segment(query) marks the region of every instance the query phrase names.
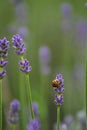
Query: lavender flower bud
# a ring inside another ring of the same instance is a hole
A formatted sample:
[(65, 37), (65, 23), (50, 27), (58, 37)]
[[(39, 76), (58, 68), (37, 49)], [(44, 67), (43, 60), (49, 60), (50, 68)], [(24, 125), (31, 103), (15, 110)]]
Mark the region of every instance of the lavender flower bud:
[(85, 3), (85, 8), (87, 8), (87, 3)]
[(37, 117), (39, 113), (38, 108), (38, 104), (35, 102), (34, 101), (32, 105), (35, 117)]
[(23, 1), (21, 0), (11, 0), (13, 4), (17, 5), (18, 4)]
[(71, 18), (72, 14), (72, 8), (71, 4), (67, 3), (62, 3), (64, 4), (61, 4), (60, 8), (62, 17), (66, 19), (69, 18)]
[(71, 125), (71, 124), (73, 121), (73, 117), (71, 115), (67, 115), (64, 119), (65, 124), (69, 125), (67, 126)]
[(76, 39), (79, 44), (83, 46), (85, 43), (87, 39), (87, 21), (84, 19), (79, 19), (81, 20), (77, 21), (76, 26), (76, 33), (75, 37), (76, 35)]
[(8, 61), (2, 60), (1, 58), (0, 63), (0, 67), (3, 67), (7, 65)]
[(9, 41), (7, 41), (7, 40), (4, 36), (4, 38), (0, 40), (0, 57), (6, 57), (8, 55), (9, 45)]
[(14, 113), (20, 110), (20, 104), (18, 100), (13, 100), (13, 101), (10, 105), (10, 109), (12, 112), (13, 113)]
[(8, 122), (12, 124), (16, 124), (19, 120), (19, 116), (18, 113), (11, 114), (10, 112), (10, 116), (8, 118)]
[(60, 130), (68, 130), (68, 128), (66, 124), (61, 124), (60, 126)]
[(41, 71), (43, 74), (48, 74), (50, 72), (50, 68), (49, 64), (51, 60), (51, 54), (50, 49), (46, 46), (42, 46), (44, 47), (40, 47), (39, 50), (39, 59), (40, 63)]
[(6, 74), (6, 70), (2, 70), (2, 72), (0, 72), (0, 79), (2, 79)]
[(62, 105), (64, 102), (62, 93), (61, 95), (56, 95), (55, 97), (54, 104), (57, 105)]
[(24, 43), (22, 37), (21, 39), (20, 35), (17, 34), (13, 36), (12, 39), (13, 47), (15, 51), (18, 55), (24, 54), (26, 52), (26, 48), (24, 47)]
[(27, 127), (27, 130), (40, 130), (40, 124), (38, 120), (37, 119), (33, 119), (33, 121), (32, 119)]
[(33, 69), (31, 68), (33, 67), (29, 66), (29, 61), (26, 59), (22, 60), (24, 61), (19, 61), (19, 63), (20, 69), (19, 67), (20, 71), (21, 71), (27, 74), (27, 73)]
[(8, 119), (9, 123), (16, 124), (18, 122), (19, 118), (18, 112), (20, 109), (20, 104), (18, 100), (13, 100), (10, 105), (9, 115)]

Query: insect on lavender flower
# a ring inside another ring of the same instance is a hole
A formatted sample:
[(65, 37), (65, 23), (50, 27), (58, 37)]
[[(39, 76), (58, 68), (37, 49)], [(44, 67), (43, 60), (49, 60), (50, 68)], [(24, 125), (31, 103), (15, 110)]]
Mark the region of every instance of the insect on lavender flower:
[(25, 53), (26, 52), (26, 48), (25, 48), (23, 40), (20, 35), (17, 34), (13, 36), (12, 39), (13, 47), (15, 51), (18, 55), (21, 55)]
[(29, 61), (26, 59), (22, 60), (24, 61), (20, 60), (19, 63), (20, 68), (19, 68), (22, 72), (27, 73), (33, 69), (31, 68), (33, 67), (29, 66)]
[(54, 89), (55, 94), (55, 98), (54, 103), (56, 105), (62, 105), (64, 102), (63, 98), (64, 86), (64, 79), (63, 79), (61, 74), (58, 74), (54, 80), (52, 81), (52, 85)]

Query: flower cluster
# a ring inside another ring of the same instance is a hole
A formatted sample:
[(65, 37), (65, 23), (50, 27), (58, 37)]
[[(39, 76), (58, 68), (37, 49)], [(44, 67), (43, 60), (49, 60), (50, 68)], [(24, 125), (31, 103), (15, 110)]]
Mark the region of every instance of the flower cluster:
[(20, 35), (17, 34), (13, 36), (12, 39), (13, 47), (15, 51), (18, 55), (24, 54), (26, 52), (26, 48), (24, 47), (24, 43), (22, 37), (21, 39)]
[(29, 61), (26, 59), (22, 60), (24, 61), (19, 61), (19, 64), (20, 68), (19, 68), (22, 72), (27, 73), (33, 69), (31, 68), (33, 67), (29, 66)]
[(59, 74), (55, 77), (57, 78), (52, 81), (52, 85), (54, 89), (55, 93), (55, 97), (54, 104), (57, 105), (62, 105), (64, 102), (63, 98), (64, 86), (64, 79), (63, 79), (61, 74)]
[(0, 39), (0, 79), (2, 79), (6, 74), (6, 70), (3, 69), (3, 66), (4, 68), (7, 64), (9, 62), (4, 59), (8, 56), (9, 45), (9, 41), (4, 37), (3, 39)]
[(18, 100), (13, 100), (10, 105), (9, 115), (8, 119), (9, 123), (16, 124), (18, 122), (19, 118), (18, 112), (20, 109), (20, 104)]
[(23, 54), (26, 52), (26, 48), (25, 48), (23, 40), (20, 35), (17, 34), (13, 36), (12, 39), (13, 47), (16, 53), (21, 56), (21, 60), (19, 62), (19, 67), (20, 71), (21, 71), (27, 74), (28, 72), (32, 70), (32, 68), (29, 64), (29, 61), (28, 60), (23, 58)]
[(27, 127), (27, 130), (40, 130), (40, 124), (38, 120), (37, 119), (33, 119), (33, 121), (32, 119)]

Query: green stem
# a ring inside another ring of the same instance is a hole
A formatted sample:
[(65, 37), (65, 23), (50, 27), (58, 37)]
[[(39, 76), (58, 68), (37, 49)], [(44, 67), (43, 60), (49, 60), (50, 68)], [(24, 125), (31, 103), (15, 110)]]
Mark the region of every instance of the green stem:
[(57, 129), (60, 130), (60, 105), (58, 105), (57, 110)]
[(24, 75), (20, 73), (19, 78), (19, 94), (21, 107), (20, 114), (20, 121), (21, 129), (24, 130), (25, 130), (26, 124), (27, 126), (27, 120), (28, 122), (26, 115), (26, 105), (27, 107), (26, 102), (25, 89), (24, 84), (25, 86), (24, 82), (22, 82), (24, 79)]
[(87, 126), (87, 57), (86, 59), (86, 77), (85, 81), (86, 79), (85, 91), (85, 97), (86, 109), (86, 128)]
[(29, 75), (26, 74), (26, 77), (27, 89), (28, 100), (30, 109), (32, 119), (34, 119), (34, 114), (32, 106), (32, 103), (31, 92), (29, 79)]
[(2, 130), (2, 80), (0, 78), (0, 130)]

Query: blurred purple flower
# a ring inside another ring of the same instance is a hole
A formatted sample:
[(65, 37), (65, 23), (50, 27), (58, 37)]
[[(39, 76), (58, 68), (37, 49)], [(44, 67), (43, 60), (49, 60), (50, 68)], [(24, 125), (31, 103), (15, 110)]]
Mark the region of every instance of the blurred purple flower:
[(85, 8), (87, 8), (87, 3), (85, 3)]
[(13, 123), (14, 124), (18, 122), (19, 118), (18, 112), (20, 109), (20, 104), (18, 100), (13, 100), (10, 105), (9, 113), (8, 120), (9, 123)]
[(69, 18), (71, 18), (72, 14), (72, 8), (71, 4), (67, 3), (63, 3), (60, 5), (60, 9), (61, 13), (60, 11), (62, 17), (66, 19)]
[[(15, 11), (16, 19), (17, 19), (19, 24), (23, 25), (27, 24), (29, 13), (29, 11), (27, 11), (27, 5), (25, 3), (21, 2), (19, 5), (18, 3), (15, 9)], [(28, 12), (28, 13), (27, 14), (27, 12)]]
[(26, 51), (26, 47), (25, 49), (23, 40), (20, 35), (17, 34), (13, 36), (12, 39), (13, 47), (15, 51), (18, 55), (24, 54)]
[(79, 19), (76, 24), (76, 36), (75, 34), (76, 38), (76, 39), (80, 46), (81, 44), (83, 46), (85, 43), (87, 39), (87, 21), (84, 19)]
[(43, 46), (39, 48), (39, 58), (41, 71), (43, 74), (49, 74), (50, 72), (50, 68), (49, 64), (51, 60), (51, 54), (50, 50), (47, 46)]
[(73, 122), (73, 117), (71, 115), (67, 115), (64, 119), (64, 123), (68, 125), (68, 126), (72, 124), (71, 123)]
[(32, 105), (35, 117), (37, 117), (39, 113), (38, 106), (39, 105), (35, 102), (34, 101)]
[(81, 124), (83, 129), (81, 130), (86, 130), (86, 113), (83, 111), (79, 111), (77, 114), (77, 119), (80, 123)]
[(26, 38), (28, 35), (28, 31), (27, 27), (22, 27), (24, 26), (20, 27), (19, 26), (17, 33), (18, 31), (18, 35), (19, 33), (21, 37)]
[(19, 65), (20, 67), (19, 68), (22, 72), (27, 73), (33, 69), (31, 68), (33, 67), (29, 66), (29, 61), (26, 59), (25, 59), (22, 61), (23, 60), (19, 61)]
[(30, 121), (27, 127), (27, 130), (40, 130), (40, 124), (38, 120), (36, 119), (34, 119)]
[(24, 0), (10, 0), (12, 3), (16, 5), (23, 1)]
[(20, 110), (20, 104), (18, 100), (13, 100), (10, 105), (10, 109), (12, 113), (14, 113)]
[(68, 130), (68, 128), (66, 124), (61, 124), (60, 126), (60, 130)]

